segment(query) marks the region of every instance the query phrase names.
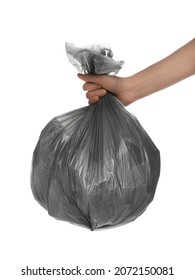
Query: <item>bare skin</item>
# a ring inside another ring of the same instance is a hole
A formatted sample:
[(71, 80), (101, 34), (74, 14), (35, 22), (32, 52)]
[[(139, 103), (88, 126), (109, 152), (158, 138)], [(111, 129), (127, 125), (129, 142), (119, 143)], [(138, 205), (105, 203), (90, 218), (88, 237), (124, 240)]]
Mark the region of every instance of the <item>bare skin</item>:
[(135, 74), (129, 77), (121, 77), (105, 75), (84, 75), (78, 74), (78, 77), (85, 82), (83, 86), (84, 91), (87, 91), (86, 96), (89, 100), (90, 105), (91, 104), (96, 102), (109, 91), (116, 95), (117, 98), (126, 106), (137, 100), (156, 92), (161, 90), (174, 84), (195, 74), (195, 39), (194, 39), (170, 55), (158, 62)]

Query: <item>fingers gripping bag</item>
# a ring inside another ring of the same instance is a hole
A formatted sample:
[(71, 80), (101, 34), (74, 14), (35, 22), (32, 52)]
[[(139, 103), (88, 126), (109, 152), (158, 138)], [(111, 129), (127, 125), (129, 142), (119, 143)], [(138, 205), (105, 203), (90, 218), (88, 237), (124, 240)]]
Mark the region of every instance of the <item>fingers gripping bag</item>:
[[(136, 118), (128, 112), (116, 97), (110, 91), (96, 103), (64, 114), (53, 118), (42, 131), (33, 154), (31, 177), (31, 186), (34, 197), (48, 212), (52, 217), (86, 227), (92, 230), (124, 224), (132, 221), (142, 214), (153, 199), (160, 173), (160, 155), (158, 150)], [(83, 48), (78, 48), (72, 44), (66, 43), (66, 50), (68, 58), (80, 73), (97, 74), (116, 74), (122, 67), (124, 61), (115, 61), (110, 47), (106, 45), (94, 45)]]

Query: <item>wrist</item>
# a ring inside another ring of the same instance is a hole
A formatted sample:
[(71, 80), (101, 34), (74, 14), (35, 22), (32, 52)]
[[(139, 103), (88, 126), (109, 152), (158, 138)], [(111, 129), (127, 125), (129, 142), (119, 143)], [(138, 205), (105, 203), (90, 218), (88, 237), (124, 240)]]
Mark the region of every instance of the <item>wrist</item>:
[(128, 105), (136, 101), (142, 97), (139, 97), (140, 93), (139, 95), (139, 91), (138, 80), (134, 77), (136, 76), (130, 76), (125, 78), (126, 80), (126, 89), (124, 95), (125, 97), (126, 95), (126, 105)]

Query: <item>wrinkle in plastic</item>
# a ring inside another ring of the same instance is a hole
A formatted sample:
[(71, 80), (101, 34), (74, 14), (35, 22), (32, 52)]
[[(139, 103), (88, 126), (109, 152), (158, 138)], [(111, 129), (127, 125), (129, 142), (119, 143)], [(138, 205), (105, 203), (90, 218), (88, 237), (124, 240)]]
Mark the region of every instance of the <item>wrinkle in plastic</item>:
[[(107, 93), (98, 103), (75, 110), (53, 118), (42, 131), (33, 154), (31, 180), (31, 186), (34, 197), (48, 212), (52, 216), (57, 219), (67, 221), (94, 230), (100, 228), (115, 226), (131, 222), (144, 212), (153, 199), (160, 173), (160, 153), (146, 132), (136, 118), (130, 114), (112, 93)], [(117, 73), (123, 65), (124, 61), (114, 61), (112, 51), (108, 45), (94, 45), (79, 49), (72, 44), (66, 43), (66, 49), (69, 60), (80, 73), (106, 74)]]

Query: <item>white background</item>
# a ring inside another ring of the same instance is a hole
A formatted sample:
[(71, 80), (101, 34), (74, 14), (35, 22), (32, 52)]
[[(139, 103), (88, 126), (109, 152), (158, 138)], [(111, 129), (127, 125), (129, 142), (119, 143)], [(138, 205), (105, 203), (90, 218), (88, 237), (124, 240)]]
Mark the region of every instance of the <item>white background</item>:
[(76, 77), (76, 71), (66, 58), (64, 44), (66, 40), (80, 46), (101, 42), (110, 44), (117, 60), (125, 60), (124, 68), (120, 71), (120, 76), (128, 76), (163, 58), (192, 39), (194, 35), (195, 20), (194, 11), (194, 1), (162, 1), (148, 0), (124, 1), (89, 0), (53, 1), (35, 1), (1, 1), (0, 8), (0, 42), (1, 69), (0, 77), (1, 135), (0, 139), (1, 159), (1, 200), (0, 204), (1, 222), (1, 246), (0, 253), (2, 257), (0, 275), (0, 279), (86, 279), (86, 277), (21, 276), (21, 269), (27, 265), (32, 268), (43, 266), (50, 268), (68, 267), (73, 268), (77, 265), (84, 269), (85, 267), (112, 269), (116, 266), (165, 266), (172, 267), (176, 276), (111, 276), (93, 277), (88, 275), (87, 279), (194, 279), (194, 256), (195, 244), (194, 240), (195, 186), (195, 147), (194, 121), (195, 117), (195, 81), (193, 77), (139, 101), (127, 107), (139, 120), (160, 150), (162, 163), (161, 175), (155, 198), (145, 213), (133, 223), (112, 229), (92, 232), (86, 229), (53, 219), (47, 213), (33, 198), (30, 187), (31, 157), (41, 130), (52, 117), (86, 105), (87, 101), (81, 87), (83, 83)]

